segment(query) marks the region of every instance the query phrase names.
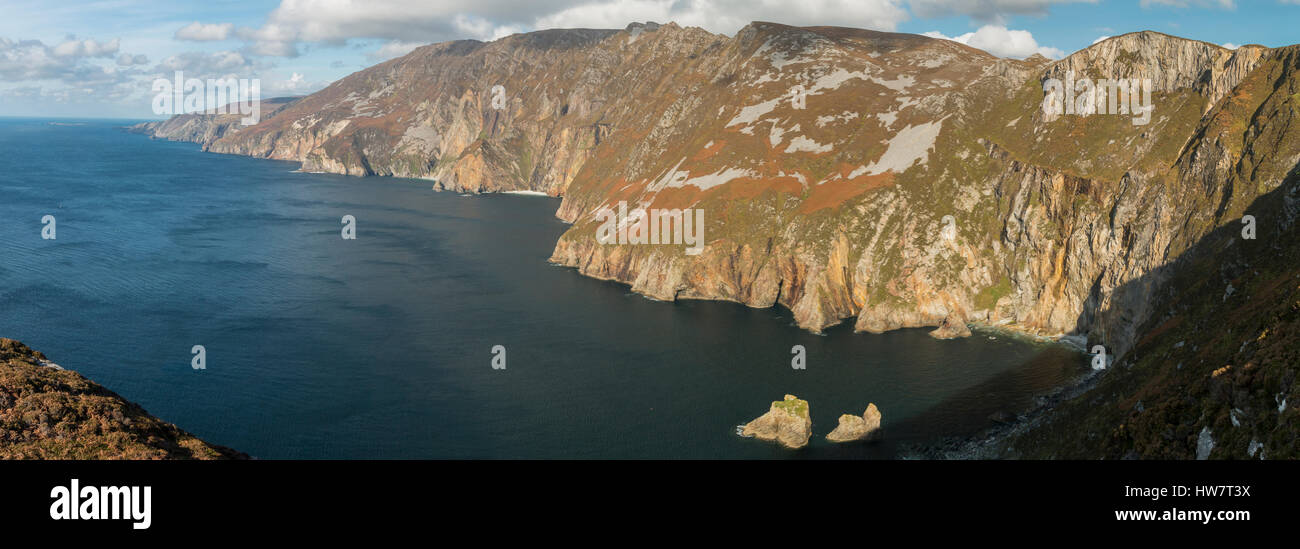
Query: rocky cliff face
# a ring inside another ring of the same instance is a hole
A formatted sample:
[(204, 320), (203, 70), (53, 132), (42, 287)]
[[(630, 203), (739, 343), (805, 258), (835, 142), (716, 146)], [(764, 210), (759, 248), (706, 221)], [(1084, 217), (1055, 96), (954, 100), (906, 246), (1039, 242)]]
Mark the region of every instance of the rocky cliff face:
[[(1142, 292), (1154, 289), (1145, 299), (1150, 313), (1130, 354), (1102, 374), (1094, 388), (1058, 406), (1040, 424), (1010, 439), (1000, 452), (1012, 457), (1094, 459), (1295, 459), (1300, 457), (1300, 425), (1295, 404), (1300, 401), (1300, 250), (1300, 154), (1274, 155), (1282, 143), (1300, 143), (1300, 48), (1288, 47), (1267, 59), (1248, 79), (1258, 79), (1258, 85), (1237, 88), (1230, 104), (1221, 105), (1204, 130), (1210, 136), (1184, 152), (1170, 181), (1183, 181), (1181, 191), (1189, 201), (1208, 196), (1233, 220), (1188, 245), (1173, 264), (1150, 274), (1161, 282), (1138, 279), (1128, 284)], [(1224, 131), (1228, 120), (1250, 119), (1249, 125)], [(1256, 174), (1280, 175), (1280, 186)], [(1229, 113), (1234, 110), (1250, 113), (1248, 118)], [(1273, 188), (1257, 196), (1258, 187)]]
[[(655, 299), (722, 299), (757, 307), (786, 306), (801, 326), (815, 331), (850, 319), (858, 331), (878, 332), (902, 327), (945, 326), (938, 336), (960, 336), (966, 323), (997, 325), (1044, 335), (1078, 334), (1120, 356), (1133, 346), (1139, 326), (1153, 314), (1146, 296), (1166, 282), (1168, 265), (1211, 230), (1239, 219), (1246, 204), (1277, 187), (1300, 155), (1300, 142), (1268, 134), (1258, 109), (1265, 103), (1294, 104), (1274, 86), (1296, 70), (1284, 61), (1289, 51), (1250, 47), (1234, 50), (1146, 31), (1113, 38), (1053, 63), (1041, 57), (1008, 61), (956, 43), (918, 36), (829, 27), (798, 28), (755, 22), (731, 37), (673, 25), (635, 24), (618, 31), (556, 30), (517, 35), (489, 43), (466, 41), (435, 44), (345, 78), (234, 134), (187, 131), (212, 151), (302, 161), (305, 170), (429, 178), (434, 187), (461, 191), (536, 190), (563, 197), (557, 216), (574, 224), (557, 244), (551, 259), (589, 276), (620, 281)], [(1147, 79), (1154, 83), (1150, 123), (1136, 126), (1129, 115), (1043, 116), (1043, 81), (1067, 75)], [(598, 240), (603, 212), (624, 202), (630, 210), (703, 210), (705, 247), (695, 256), (680, 245), (611, 245)]]
[(1085, 77), (1115, 79), (1135, 78), (1152, 80), (1155, 91), (1167, 93), (1190, 89), (1207, 99), (1206, 111), (1240, 83), (1253, 69), (1269, 49), (1249, 44), (1232, 51), (1208, 42), (1193, 41), (1148, 31), (1128, 34), (1106, 40), (1050, 66), (1044, 73), (1045, 78), (1065, 79), (1072, 72), (1077, 79)]
[(42, 354), (16, 341), (0, 338), (0, 459), (247, 459), (247, 455), (228, 448), (207, 443), (182, 430), (151, 415), (142, 408), (74, 372), (65, 370), (53, 364)]

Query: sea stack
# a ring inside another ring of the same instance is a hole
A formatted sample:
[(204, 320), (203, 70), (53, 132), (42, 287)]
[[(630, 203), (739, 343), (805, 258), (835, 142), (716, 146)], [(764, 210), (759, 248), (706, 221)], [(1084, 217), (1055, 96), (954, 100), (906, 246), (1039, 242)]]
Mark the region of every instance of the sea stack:
[(840, 416), (838, 426), (826, 437), (829, 441), (838, 443), (862, 440), (876, 440), (880, 438), (881, 413), (874, 403), (870, 403), (862, 416), (846, 414)]
[(773, 401), (768, 412), (747, 424), (743, 429), (742, 436), (755, 437), (765, 440), (774, 440), (788, 448), (797, 449), (807, 445), (811, 435), (811, 424), (808, 402), (788, 393), (782, 401)]

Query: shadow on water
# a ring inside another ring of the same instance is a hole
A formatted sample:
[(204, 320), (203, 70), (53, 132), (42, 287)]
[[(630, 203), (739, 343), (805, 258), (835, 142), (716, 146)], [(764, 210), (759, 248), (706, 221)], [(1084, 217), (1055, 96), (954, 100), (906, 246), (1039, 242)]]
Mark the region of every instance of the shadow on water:
[[(1040, 398), (1064, 386), (1076, 382), (1090, 372), (1089, 357), (1068, 346), (1040, 342), (1019, 335), (977, 330), (971, 338), (1023, 339), (1019, 344), (1034, 346), (1037, 350), (1018, 363), (972, 385), (958, 390), (920, 411), (900, 418), (889, 410), (881, 408), (883, 423), (881, 439), (872, 442), (830, 443), (823, 438), (837, 423), (837, 417), (828, 423), (814, 424), (814, 436), (810, 447), (813, 451), (802, 457), (822, 459), (886, 459), (897, 458), (921, 448), (928, 448), (946, 439), (962, 439), (1011, 419), (1036, 407)], [(859, 416), (862, 410), (845, 411)], [(855, 334), (859, 337), (871, 337), (871, 334)]]

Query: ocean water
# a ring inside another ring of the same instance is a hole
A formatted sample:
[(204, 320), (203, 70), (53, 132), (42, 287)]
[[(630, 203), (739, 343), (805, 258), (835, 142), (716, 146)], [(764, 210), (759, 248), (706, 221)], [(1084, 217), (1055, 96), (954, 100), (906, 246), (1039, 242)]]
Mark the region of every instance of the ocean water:
[[(991, 412), (1022, 410), (1037, 396), (1087, 371), (1087, 358), (1065, 348), (992, 333), (954, 341), (934, 341), (923, 329), (856, 335), (847, 324), (817, 336), (796, 328), (788, 311), (714, 302), (655, 303), (616, 283), (594, 280), (546, 262), (565, 225), (554, 217), (557, 199), (512, 195), (465, 196), (431, 190), (428, 181), (297, 173), (295, 163), (204, 153), (194, 144), (156, 141), (120, 130), (130, 121), (0, 119), (0, 336), (18, 339), (200, 437), (264, 458), (890, 458), (906, 445), (989, 426)], [(815, 438), (800, 452), (737, 436), (736, 427), (757, 416), (788, 392), (810, 401)], [(834, 445), (823, 440), (842, 413), (860, 413), (870, 401), (883, 411), (886, 440), (875, 444)], [(807, 347), (807, 370), (790, 368), (792, 345)], [(344, 215), (357, 218), (357, 240), (340, 238)], [(41, 239), (45, 214), (56, 219), (57, 240)], [(195, 344), (206, 348), (206, 370), (190, 367)], [(506, 369), (492, 369), (495, 345), (506, 347)]]

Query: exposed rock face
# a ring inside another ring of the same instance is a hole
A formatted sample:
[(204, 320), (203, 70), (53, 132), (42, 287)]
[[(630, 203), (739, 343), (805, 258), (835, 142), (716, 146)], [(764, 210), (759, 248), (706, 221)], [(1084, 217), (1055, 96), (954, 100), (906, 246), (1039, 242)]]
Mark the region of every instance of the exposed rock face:
[[(230, 114), (232, 108), (227, 108), (228, 114), (192, 114), (178, 115), (164, 121), (141, 123), (128, 128), (131, 132), (146, 134), (160, 139), (201, 143), (206, 151), (210, 144), (223, 137), (234, 134), (250, 126), (242, 125), (243, 114)], [(261, 119), (265, 120), (273, 116), (285, 107), (295, 102), (300, 98), (288, 97), (268, 99), (261, 101), (260, 110)]]
[(838, 443), (862, 440), (877, 440), (880, 435), (880, 428), (882, 416), (874, 403), (870, 403), (861, 417), (849, 414), (840, 415), (838, 426), (826, 436), (827, 440)]
[(182, 430), (151, 415), (138, 405), (128, 401), (76, 373), (53, 366), (44, 355), (14, 340), (0, 338), (0, 459), (247, 459), (247, 455), (228, 448), (207, 443)]
[[(1239, 84), (1263, 57), (1268, 48), (1249, 44), (1233, 50), (1206, 42), (1193, 41), (1149, 31), (1144, 31), (1115, 37), (1102, 42), (1051, 66), (1043, 77), (1065, 80), (1067, 73), (1073, 72), (1078, 79), (1087, 76), (1099, 76), (1110, 79), (1137, 78), (1150, 78), (1156, 91), (1173, 92), (1184, 89), (1192, 89), (1207, 98), (1206, 111)], [(1105, 68), (1110, 70), (1099, 72), (1097, 68)]]
[[(961, 337), (966, 323), (995, 324), (1043, 335), (1080, 334), (1121, 357), (1137, 339), (1136, 328), (1153, 314), (1145, 297), (1168, 279), (1165, 267), (1212, 229), (1237, 220), (1251, 200), (1275, 188), (1300, 156), (1300, 144), (1260, 132), (1266, 122), (1251, 109), (1270, 99), (1295, 104), (1271, 86), (1296, 70), (1284, 60), (1295, 48), (1231, 50), (1147, 31), (1111, 38), (1059, 61), (1001, 59), (954, 42), (918, 36), (829, 27), (799, 28), (755, 22), (731, 37), (674, 25), (632, 25), (623, 30), (553, 30), (512, 36), (489, 43), (462, 41), (425, 46), (404, 57), (355, 73), (239, 132), (183, 131), (215, 151), (301, 161), (306, 170), (432, 178), (434, 187), (464, 191), (536, 190), (563, 197), (557, 216), (573, 224), (557, 243), (550, 260), (596, 278), (618, 280), (655, 299), (721, 299), (758, 307), (787, 306), (800, 326), (815, 331), (852, 319), (857, 331), (876, 332), (906, 327), (939, 327), (936, 337)], [(1118, 115), (1044, 117), (1042, 80), (1070, 72), (1095, 78), (1150, 78), (1154, 84), (1152, 119), (1144, 126)], [(604, 245), (596, 239), (600, 210), (621, 202), (638, 208), (704, 210), (706, 248), (689, 256), (680, 245)]]
[(972, 334), (964, 319), (959, 313), (954, 313), (944, 318), (939, 327), (928, 334), (938, 339), (949, 339), (967, 337)]
[(795, 449), (806, 446), (811, 436), (811, 423), (808, 403), (792, 395), (786, 395), (782, 401), (774, 401), (767, 413), (745, 425), (741, 436), (758, 438), (764, 440), (774, 440), (788, 448)]

